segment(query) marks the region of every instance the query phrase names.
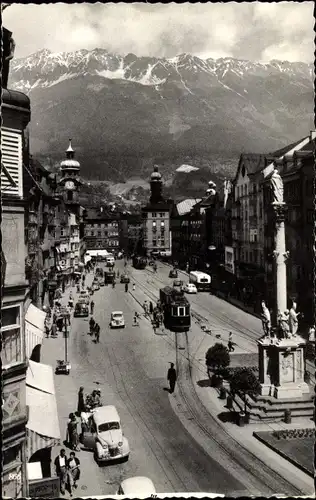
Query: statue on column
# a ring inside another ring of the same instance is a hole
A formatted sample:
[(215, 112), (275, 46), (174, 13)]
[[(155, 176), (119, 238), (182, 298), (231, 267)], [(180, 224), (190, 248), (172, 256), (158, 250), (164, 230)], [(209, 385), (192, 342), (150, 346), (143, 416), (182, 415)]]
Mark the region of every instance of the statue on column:
[(289, 326), (290, 332), (292, 335), (296, 335), (298, 327), (298, 317), (300, 313), (296, 312), (297, 306), (296, 302), (293, 302), (292, 306), (289, 312)]
[(262, 304), (262, 314), (261, 316), (262, 320), (262, 324), (264, 335), (270, 337), (271, 329), (271, 315), (269, 310), (267, 306), (266, 305), (265, 301), (262, 301), (261, 306)]
[(283, 181), (277, 169), (274, 169), (274, 170), (271, 177), (270, 178), (270, 185), (272, 190), (273, 198), (273, 202), (271, 203), (278, 204), (283, 204), (284, 200), (283, 196), (284, 190)]
[(285, 339), (291, 338), (290, 328), (289, 323), (289, 311), (287, 310), (282, 313), (280, 310), (278, 313), (278, 319), (277, 317), (278, 322), (280, 337), (281, 338), (287, 338)]

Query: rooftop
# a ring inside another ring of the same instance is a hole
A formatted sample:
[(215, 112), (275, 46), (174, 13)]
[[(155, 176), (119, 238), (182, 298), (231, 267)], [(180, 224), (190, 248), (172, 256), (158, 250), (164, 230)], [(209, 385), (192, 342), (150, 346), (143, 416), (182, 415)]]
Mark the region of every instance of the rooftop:
[(190, 212), (194, 205), (200, 202), (202, 200), (199, 198), (188, 198), (178, 203), (176, 206), (178, 214), (179, 215), (183, 215), (186, 213)]

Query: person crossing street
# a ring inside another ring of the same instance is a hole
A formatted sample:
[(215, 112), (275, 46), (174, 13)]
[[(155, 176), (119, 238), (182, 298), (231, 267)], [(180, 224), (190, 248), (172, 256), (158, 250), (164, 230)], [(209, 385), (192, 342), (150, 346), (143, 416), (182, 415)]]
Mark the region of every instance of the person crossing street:
[(167, 378), (167, 380), (169, 381), (170, 391), (168, 392), (172, 393), (174, 392), (177, 376), (176, 371), (174, 367), (174, 363), (171, 363), (171, 365), (168, 371)]
[(93, 317), (91, 317), (89, 323), (90, 332), (89, 332), (91, 336), (93, 333), (93, 332), (95, 325), (95, 321)]

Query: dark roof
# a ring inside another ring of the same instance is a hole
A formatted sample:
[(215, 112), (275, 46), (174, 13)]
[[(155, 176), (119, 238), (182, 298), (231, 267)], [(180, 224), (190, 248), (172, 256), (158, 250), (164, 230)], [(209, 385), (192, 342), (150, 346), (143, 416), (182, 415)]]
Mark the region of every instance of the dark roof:
[(172, 203), (162, 202), (160, 203), (148, 203), (146, 206), (142, 207), (142, 211), (146, 211), (144, 212), (151, 211), (155, 211), (159, 212), (159, 210), (168, 211), (172, 208)]
[(240, 158), (240, 162), (244, 165), (248, 174), (254, 174), (264, 169), (266, 165), (265, 155), (261, 154), (245, 153), (247, 154), (242, 154)]
[(285, 147), (272, 153), (270, 153), (270, 155), (277, 158), (283, 156), (304, 140), (304, 137), (302, 140), (302, 138), (297, 141), (288, 145)]
[(85, 220), (96, 220), (100, 221), (104, 220), (105, 221), (112, 220), (116, 220), (120, 219), (120, 214), (116, 212), (112, 212), (109, 210), (104, 210), (101, 213), (99, 209), (87, 209), (85, 215)]

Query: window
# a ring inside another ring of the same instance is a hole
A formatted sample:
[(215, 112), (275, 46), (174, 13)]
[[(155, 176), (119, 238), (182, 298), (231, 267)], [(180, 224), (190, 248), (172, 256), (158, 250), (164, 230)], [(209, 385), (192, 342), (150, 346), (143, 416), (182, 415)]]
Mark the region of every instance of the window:
[(185, 307), (178, 307), (178, 316), (185, 316)]
[(152, 215), (153, 218), (156, 218), (157, 217), (157, 213), (153, 212)]
[(60, 232), (61, 236), (66, 236), (67, 234), (67, 228), (63, 227), (61, 227)]
[(20, 313), (20, 306), (14, 306), (1, 309), (2, 321), (1, 333), (2, 339), (2, 344), (1, 359), (3, 366), (7, 365), (11, 363), (19, 362), (23, 361), (22, 348), (21, 328)]
[(155, 239), (153, 239), (153, 246), (157, 246), (157, 240)]
[(164, 213), (160, 213), (160, 217), (162, 218), (166, 215)]
[(90, 236), (94, 236), (94, 232), (92, 230), (90, 233)]
[(97, 234), (98, 237), (101, 237), (102, 236), (102, 232), (100, 231), (98, 231)]

